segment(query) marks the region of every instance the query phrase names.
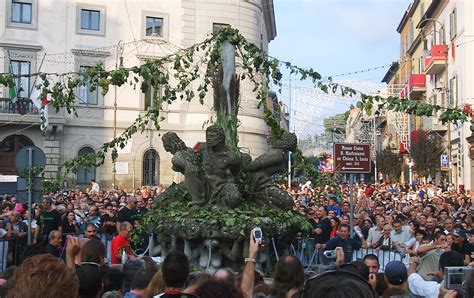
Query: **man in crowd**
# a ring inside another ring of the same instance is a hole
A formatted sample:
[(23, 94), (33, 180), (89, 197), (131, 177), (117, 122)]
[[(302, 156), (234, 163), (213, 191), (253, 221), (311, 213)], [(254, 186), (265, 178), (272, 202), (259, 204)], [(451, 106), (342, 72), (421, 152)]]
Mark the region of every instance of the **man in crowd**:
[(183, 293), (185, 286), (189, 273), (189, 261), (187, 257), (182, 252), (178, 251), (171, 251), (166, 257), (163, 262), (161, 270), (162, 270), (162, 274), (165, 285), (165, 291), (161, 294), (157, 296), (162, 298), (185, 297), (196, 297), (193, 295), (187, 295)]
[(97, 229), (95, 225), (91, 223), (88, 223), (84, 231), (84, 238), (91, 240), (96, 239), (96, 240), (100, 240), (97, 236)]
[(419, 261), (419, 266), (417, 269), (418, 273), (424, 278), (428, 280), (431, 277), (428, 275), (437, 270), (439, 261), (441, 256), (445, 251), (447, 247), (447, 238), (444, 232), (440, 231), (435, 233), (433, 242), (429, 244), (421, 245), (417, 250), (417, 254), (423, 258)]
[(441, 283), (441, 284), (436, 281), (428, 281), (424, 279), (421, 275), (416, 272), (416, 269), (419, 264), (419, 257), (410, 257), (410, 264), (408, 270), (408, 283), (411, 293), (424, 297), (429, 298), (438, 298), (441, 290), (445, 292), (444, 282), (444, 278), (446, 270), (446, 267), (456, 267), (463, 266), (463, 256), (457, 252), (451, 251), (442, 253), (439, 259), (438, 267), (434, 274)]
[(408, 226), (403, 226), (403, 222), (399, 219), (395, 219), (392, 225), (393, 226), (393, 230), (391, 232), (391, 239), (393, 244), (398, 248), (399, 244), (403, 244), (408, 241), (412, 237)]
[[(41, 235), (40, 241), (45, 244), (48, 240), (48, 236), (53, 230), (57, 230), (58, 232), (62, 233), (62, 226), (61, 215), (58, 211), (53, 208), (53, 200), (47, 196), (43, 198), (43, 210), (40, 215), (40, 220), (39, 220)], [(38, 239), (38, 235), (35, 235), (35, 240)]]
[(114, 264), (119, 264), (123, 263), (128, 259), (135, 259), (130, 243), (130, 238), (133, 227), (129, 222), (125, 221), (120, 223), (119, 230), (119, 234), (112, 240), (111, 249), (111, 254), (112, 258), (111, 263)]
[(332, 229), (330, 220), (327, 216), (327, 209), (324, 205), (315, 209), (316, 218), (311, 221), (312, 227), (313, 227), (312, 234), (314, 238), (315, 244), (323, 244), (327, 242), (330, 238), (331, 229)]
[(99, 185), (96, 181), (95, 179), (91, 179), (91, 192), (94, 194), (98, 194), (100, 190), (100, 186)]
[(383, 292), (383, 297), (390, 297), (398, 295), (404, 295), (409, 293), (408, 280), (408, 274), (407, 269), (405, 264), (400, 261), (391, 261), (386, 265), (384, 275), (385, 273), (385, 280), (387, 285), (387, 289)]
[(129, 196), (127, 199), (127, 206), (125, 206), (121, 209), (117, 215), (117, 221), (116, 225), (117, 229), (117, 232), (120, 233), (120, 227), (122, 222), (127, 222), (132, 224), (133, 225), (137, 224), (140, 217), (140, 216), (137, 212), (136, 207), (137, 209), (137, 198), (134, 196)]
[(369, 229), (369, 232), (367, 240), (367, 245), (368, 247), (372, 247), (375, 243), (377, 243), (382, 236), (383, 232), (383, 228), (385, 224), (385, 219), (383, 215), (377, 215), (375, 218), (376, 222), (376, 226), (373, 227)]
[(62, 239), (62, 235), (61, 231), (53, 230), (49, 233), (48, 238), (48, 244), (46, 245), (46, 249), (47, 249), (49, 253), (56, 257), (60, 257), (60, 251)]
[(316, 244), (316, 248), (320, 249), (329, 250), (334, 250), (338, 247), (343, 247), (345, 263), (351, 262), (353, 255), (354, 251), (360, 249), (362, 244), (365, 244), (365, 240), (362, 239), (362, 243), (359, 241), (349, 237), (349, 231), (350, 229), (348, 225), (342, 224), (340, 227), (338, 236), (329, 240), (326, 244)]

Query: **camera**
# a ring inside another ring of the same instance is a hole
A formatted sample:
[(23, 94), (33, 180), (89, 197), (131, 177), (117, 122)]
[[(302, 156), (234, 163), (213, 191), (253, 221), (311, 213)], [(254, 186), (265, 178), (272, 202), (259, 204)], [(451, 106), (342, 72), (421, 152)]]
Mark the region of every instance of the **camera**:
[(255, 242), (259, 244), (262, 244), (263, 234), (261, 229), (257, 227), (252, 230), (252, 235)]
[(323, 255), (327, 258), (332, 259), (336, 259), (337, 257), (336, 251), (334, 250), (327, 250), (323, 252)]
[(445, 287), (448, 289), (458, 290), (462, 290), (466, 288), (465, 285), (467, 281), (471, 282), (474, 277), (474, 268), (470, 267), (445, 267)]

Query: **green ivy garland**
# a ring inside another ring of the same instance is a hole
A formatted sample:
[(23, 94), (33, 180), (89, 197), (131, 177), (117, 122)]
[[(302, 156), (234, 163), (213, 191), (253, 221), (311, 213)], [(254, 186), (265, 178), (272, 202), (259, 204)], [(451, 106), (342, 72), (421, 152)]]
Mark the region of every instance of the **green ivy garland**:
[[(285, 68), (302, 80), (310, 79), (315, 86), (326, 92), (339, 92), (343, 95), (353, 96), (358, 92), (354, 89), (333, 82), (331, 77), (324, 81), (320, 74), (312, 69), (305, 69), (275, 58), (266, 56), (264, 52), (254, 44), (248, 41), (235, 29), (229, 26), (223, 26), (218, 32), (199, 43), (170, 55), (156, 60), (147, 60), (141, 65), (128, 68), (122, 67), (112, 70), (105, 70), (102, 64), (91, 67), (79, 73), (75, 72), (59, 74), (55, 73), (41, 73), (26, 75), (31, 76), (39, 75), (43, 82), (35, 87), (49, 93), (51, 100), (50, 105), (57, 111), (64, 108), (70, 114), (76, 115), (75, 93), (77, 88), (89, 84), (91, 92), (100, 87), (103, 96), (108, 93), (110, 86), (121, 86), (128, 84), (135, 88), (139, 86), (143, 93), (151, 86), (163, 89), (161, 98), (156, 93), (153, 99), (155, 108), (138, 117), (124, 132), (109, 142), (105, 143), (93, 154), (77, 157), (67, 161), (62, 166), (66, 172), (76, 172), (79, 167), (93, 168), (103, 164), (109, 151), (113, 162), (117, 157), (117, 147), (124, 148), (127, 141), (137, 132), (143, 132), (149, 123), (153, 123), (158, 131), (164, 117), (160, 115), (164, 103), (171, 103), (178, 99), (190, 101), (196, 98), (203, 104), (204, 98), (211, 88), (212, 78), (221, 63), (221, 42), (226, 40), (237, 47), (236, 56), (241, 62), (240, 80), (249, 79), (253, 85), (259, 107), (263, 107), (264, 120), (271, 129), (271, 138), (279, 138), (283, 131), (266, 104), (270, 81), (281, 90), (283, 74), (280, 69)], [(362, 94), (362, 99), (358, 106), (370, 113), (374, 107), (403, 112), (420, 116), (433, 116), (434, 112), (440, 111), (441, 107), (418, 103), (410, 100), (394, 97), (384, 98)], [(320, 176), (314, 166), (298, 151), (294, 154), (297, 166), (303, 172), (314, 177)], [(467, 121), (467, 115), (460, 109), (449, 109), (442, 112), (439, 117), (442, 122)], [(10, 74), (0, 74), (0, 84), (9, 87), (14, 85), (14, 76)], [(192, 82), (200, 82), (196, 89)], [(201, 67), (205, 67), (205, 71), (201, 73)]]

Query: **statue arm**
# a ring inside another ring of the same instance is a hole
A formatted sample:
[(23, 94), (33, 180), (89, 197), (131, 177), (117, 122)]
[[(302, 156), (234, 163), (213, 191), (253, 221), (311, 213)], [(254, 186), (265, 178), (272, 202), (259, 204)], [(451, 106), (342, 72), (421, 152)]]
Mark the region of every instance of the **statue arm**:
[(272, 150), (258, 157), (248, 165), (247, 169), (250, 171), (257, 171), (263, 168), (264, 168), (282, 163), (284, 160), (284, 152), (281, 150)]

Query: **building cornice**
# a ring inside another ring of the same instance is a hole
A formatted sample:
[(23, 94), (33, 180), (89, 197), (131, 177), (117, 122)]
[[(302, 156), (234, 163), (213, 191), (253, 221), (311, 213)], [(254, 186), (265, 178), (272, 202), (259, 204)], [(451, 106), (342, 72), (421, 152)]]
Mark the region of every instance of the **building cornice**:
[(394, 61), (396, 62), (393, 62), (386, 74), (384, 76), (382, 80), (382, 82), (384, 82), (388, 84), (392, 78), (394, 74), (398, 71), (399, 66), (399, 62), (398, 61)]
[(431, 18), (436, 10), (438, 8), (442, 1), (440, 0), (432, 0), (431, 4), (429, 6), (420, 20), (416, 27), (420, 29), (426, 26), (430, 22), (426, 22), (425, 20)]
[(421, 34), (418, 34), (414, 41), (412, 43), (407, 51), (407, 53), (411, 56), (412, 56), (418, 47), (421, 43)]
[(420, 1), (421, 0), (415, 0), (414, 2), (409, 5), (402, 18), (398, 26), (396, 31), (399, 33), (401, 33), (406, 24), (406, 23), (413, 14), (415, 11)]
[(265, 25), (267, 36), (269, 42), (273, 40), (276, 36), (277, 34), (276, 25), (276, 21), (275, 17), (273, 0), (263, 0), (262, 2), (263, 18), (264, 16)]
[(9, 42), (0, 42), (0, 47), (1, 47), (8, 50), (25, 50), (36, 51), (40, 51), (44, 48), (39, 44), (28, 44), (23, 41), (13, 41)]
[(76, 56), (85, 56), (90, 57), (105, 58), (109, 56), (111, 52), (93, 50), (79, 49), (71, 49), (71, 52)]

